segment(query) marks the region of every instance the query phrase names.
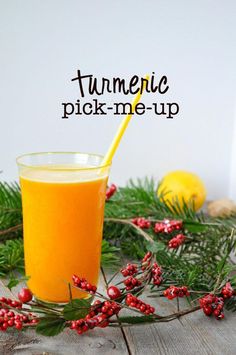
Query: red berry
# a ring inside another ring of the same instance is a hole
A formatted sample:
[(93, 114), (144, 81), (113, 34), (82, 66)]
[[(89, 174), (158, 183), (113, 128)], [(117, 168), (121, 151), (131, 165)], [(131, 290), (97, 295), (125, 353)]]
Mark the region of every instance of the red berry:
[(107, 294), (109, 298), (113, 300), (114, 299), (116, 299), (120, 297), (121, 295), (121, 293), (120, 289), (115, 286), (110, 286), (107, 290)]
[(14, 325), (14, 321), (15, 320), (11, 319), (9, 320), (8, 321), (8, 326), (12, 327)]
[(33, 296), (31, 292), (28, 288), (22, 288), (20, 292), (18, 294), (18, 299), (23, 303), (27, 303), (31, 301)]
[(230, 283), (231, 282), (227, 282), (224, 287), (223, 287), (221, 292), (223, 296), (226, 300), (226, 298), (231, 298), (233, 296), (234, 292), (234, 291)]
[(94, 305), (98, 305), (102, 303), (101, 302), (100, 300), (96, 300), (94, 303)]
[(104, 306), (103, 306), (101, 310), (103, 314), (104, 313), (107, 313), (108, 309), (108, 307)]
[(7, 330), (8, 326), (8, 323), (6, 322), (5, 321), (2, 325), (3, 330)]
[(212, 314), (213, 310), (211, 306), (207, 306), (203, 307), (203, 310), (206, 315), (210, 316)]
[(18, 320), (15, 324), (15, 328), (19, 330), (23, 329), (22, 328), (22, 323), (19, 321)]
[(115, 184), (113, 184), (109, 187), (108, 188), (106, 192), (106, 201), (107, 201), (114, 195), (117, 190), (117, 188)]

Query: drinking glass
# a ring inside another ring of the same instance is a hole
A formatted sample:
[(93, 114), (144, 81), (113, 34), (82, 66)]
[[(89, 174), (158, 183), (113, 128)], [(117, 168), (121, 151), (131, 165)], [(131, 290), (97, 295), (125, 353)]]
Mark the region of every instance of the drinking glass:
[[(68, 283), (71, 283), (73, 273), (86, 279), (93, 285), (97, 284), (99, 275), (105, 200), (107, 181), (111, 164), (101, 166), (103, 157), (95, 154), (86, 154), (74, 152), (53, 152), (51, 153), (36, 153), (24, 155), (17, 158), (22, 196), (25, 267), (26, 274), (29, 278), (28, 286), (36, 298), (45, 302), (64, 303), (69, 301), (69, 292)], [(72, 298), (80, 298), (87, 297), (85, 293), (72, 287)]]

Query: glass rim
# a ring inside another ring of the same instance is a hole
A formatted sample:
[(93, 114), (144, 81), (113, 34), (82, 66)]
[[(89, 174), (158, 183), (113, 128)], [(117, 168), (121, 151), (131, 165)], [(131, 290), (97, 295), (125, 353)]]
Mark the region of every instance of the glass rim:
[(48, 152), (36, 152), (23, 154), (17, 157), (16, 160), (17, 165), (21, 167), (36, 169), (42, 169), (42, 166), (45, 170), (58, 171), (72, 170), (73, 171), (78, 170), (76, 171), (95, 170), (107, 168), (111, 166), (112, 162), (97, 166), (79, 167), (62, 167), (55, 167), (56, 163), (51, 169), (50, 165), (35, 165), (24, 163), (21, 162), (21, 159), (28, 157), (38, 156), (57, 155), (73, 155), (88, 156), (100, 158), (101, 160), (105, 157), (104, 156), (99, 154), (82, 152), (70, 151), (52, 151)]

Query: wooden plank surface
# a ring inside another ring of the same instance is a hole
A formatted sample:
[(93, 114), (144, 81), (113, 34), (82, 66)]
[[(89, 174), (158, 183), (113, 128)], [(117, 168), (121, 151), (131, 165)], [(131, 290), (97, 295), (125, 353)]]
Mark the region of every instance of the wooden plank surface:
[[(236, 321), (236, 316), (231, 313), (226, 313), (226, 318), (222, 321), (218, 321), (213, 318), (206, 317), (201, 310), (167, 323), (127, 327), (123, 328), (124, 335), (120, 329), (116, 328), (96, 329), (79, 336), (74, 332), (67, 329), (61, 334), (55, 337), (50, 338), (36, 335), (33, 330), (28, 330), (24, 333), (18, 332), (4, 333), (0, 333), (0, 354), (7, 355), (16, 354), (27, 355), (37, 355), (42, 354), (46, 355), (55, 354), (59, 355), (94, 354), (135, 354), (139, 355), (143, 354), (152, 355), (152, 354), (175, 355), (179, 354), (186, 355), (193, 354), (232, 355), (236, 355), (236, 335), (235, 331)], [(155, 304), (157, 313), (162, 314), (166, 314), (171, 313), (176, 310), (176, 302), (158, 298), (158, 302), (154, 299), (146, 298), (149, 303)], [(12, 296), (6, 288), (1, 287), (1, 295)], [(100, 290), (104, 290), (104, 283), (101, 279), (100, 286)], [(183, 299), (180, 307), (185, 307)], [(16, 287), (13, 292), (18, 292)]]
[[(235, 330), (236, 322), (236, 318), (234, 314), (227, 312), (225, 320), (219, 321), (213, 318), (205, 316), (201, 310), (167, 323), (157, 323), (152, 325), (140, 326), (125, 328), (125, 332), (132, 354), (143, 354), (148, 351), (148, 355), (156, 354), (185, 355), (189, 354), (193, 355), (198, 354), (204, 355), (208, 354), (217, 355), (236, 355), (236, 335)], [(176, 311), (176, 305), (175, 301), (170, 301), (163, 299), (159, 299), (156, 303), (156, 312), (162, 315), (162, 312), (158, 312), (158, 308), (162, 310), (165, 309), (165, 314)], [(182, 301), (182, 308), (186, 307)]]

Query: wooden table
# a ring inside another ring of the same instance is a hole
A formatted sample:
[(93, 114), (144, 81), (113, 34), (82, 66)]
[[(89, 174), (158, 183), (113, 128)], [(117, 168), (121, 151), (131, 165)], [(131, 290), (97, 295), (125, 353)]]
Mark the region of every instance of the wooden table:
[[(56, 355), (97, 354), (143, 354), (147, 355), (158, 354), (187, 355), (191, 354), (202, 355), (208, 354), (221, 355), (232, 355), (236, 354), (236, 334), (235, 330), (236, 322), (236, 315), (226, 312), (225, 320), (219, 321), (215, 319), (206, 317), (201, 310), (170, 322), (166, 323), (118, 328), (95, 329), (86, 333), (79, 335), (74, 331), (67, 329), (61, 334), (55, 337), (45, 337), (37, 335), (32, 329), (25, 332), (20, 332), (12, 331), (8, 333), (0, 332), (0, 355), (6, 355), (17, 354), (21, 355), (58, 354)], [(176, 303), (162, 299), (156, 301), (152, 298), (152, 304), (156, 304), (156, 312), (162, 314), (167, 314), (173, 312), (176, 308)], [(0, 295), (10, 297), (18, 292), (19, 286), (11, 292), (2, 284)], [(101, 274), (100, 281), (100, 290), (104, 289), (104, 280)]]

